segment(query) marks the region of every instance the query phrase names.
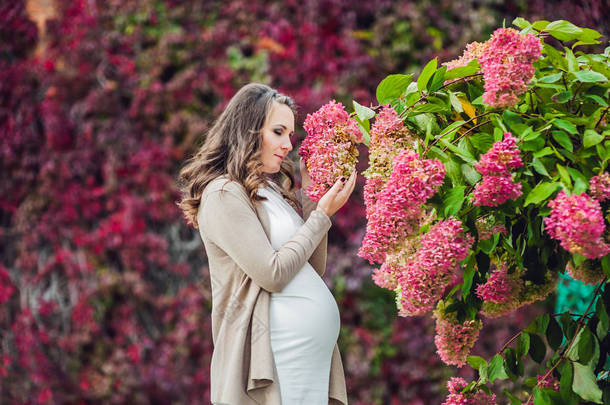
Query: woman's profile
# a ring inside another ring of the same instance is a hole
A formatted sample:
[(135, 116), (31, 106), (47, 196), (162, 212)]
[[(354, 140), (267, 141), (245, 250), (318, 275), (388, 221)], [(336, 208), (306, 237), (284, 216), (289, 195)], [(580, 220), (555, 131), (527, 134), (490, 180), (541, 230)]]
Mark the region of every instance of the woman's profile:
[[(331, 225), (330, 217), (346, 202), (354, 188), (356, 176), (355, 170), (348, 179), (340, 178), (316, 204), (300, 191), (296, 192), (293, 171), (287, 157), (292, 148), (290, 136), (294, 133), (295, 106), (290, 98), (263, 84), (251, 83), (241, 88), (233, 97), (207, 134), (201, 147), (181, 170), (183, 198), (179, 204), (189, 223), (198, 229), (207, 253), (212, 289), (212, 335), (214, 347), (211, 363), (211, 400), (213, 404), (234, 405), (264, 404), (269, 405), (311, 405), (348, 404), (343, 368), (337, 344), (340, 322), (336, 301), (321, 278), (326, 268), (327, 233)], [(305, 164), (301, 161), (302, 190), (311, 183)]]

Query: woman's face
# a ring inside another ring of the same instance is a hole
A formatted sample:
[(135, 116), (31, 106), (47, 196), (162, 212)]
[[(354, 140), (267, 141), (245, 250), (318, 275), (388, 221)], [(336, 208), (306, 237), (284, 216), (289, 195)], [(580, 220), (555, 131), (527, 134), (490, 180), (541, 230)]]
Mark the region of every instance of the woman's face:
[(261, 160), (264, 172), (270, 174), (279, 172), (281, 163), (292, 149), (291, 136), (294, 132), (294, 115), (290, 107), (284, 104), (274, 102), (272, 106), (262, 130), (262, 145)]

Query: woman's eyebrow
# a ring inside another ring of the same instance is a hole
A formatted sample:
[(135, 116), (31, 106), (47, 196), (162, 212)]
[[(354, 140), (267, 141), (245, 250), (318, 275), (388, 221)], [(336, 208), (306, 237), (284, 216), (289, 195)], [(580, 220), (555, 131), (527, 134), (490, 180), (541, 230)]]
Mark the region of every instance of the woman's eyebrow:
[[(287, 127), (285, 125), (281, 124), (275, 124), (275, 126), (279, 126), (283, 128), (283, 129), (287, 129)], [(294, 133), (294, 131), (290, 132), (293, 133)]]

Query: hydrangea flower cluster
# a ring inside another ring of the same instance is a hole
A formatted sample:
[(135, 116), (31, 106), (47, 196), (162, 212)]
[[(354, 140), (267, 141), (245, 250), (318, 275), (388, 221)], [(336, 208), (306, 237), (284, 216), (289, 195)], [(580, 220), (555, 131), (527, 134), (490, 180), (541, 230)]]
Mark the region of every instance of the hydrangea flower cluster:
[(473, 204), (479, 206), (497, 206), (511, 199), (515, 201), (522, 193), (521, 188), (521, 184), (514, 182), (510, 171), (523, 166), (516, 143), (516, 139), (510, 132), (506, 132), (502, 141), (496, 142), (488, 152), (482, 155), (475, 167), (483, 176), (482, 181), (476, 185), (473, 195), (474, 199)]
[(348, 177), (353, 171), (357, 162), (358, 151), (356, 145), (362, 142), (362, 135), (355, 121), (350, 119), (342, 104), (332, 100), (312, 114), (308, 114), (303, 125), (307, 134), (298, 152), (303, 158), (307, 166), (312, 183), (305, 191), (312, 201), (318, 201), (340, 177)]
[(603, 174), (595, 176), (590, 179), (589, 186), (589, 192), (591, 196), (600, 202), (610, 199), (610, 173), (604, 172)]
[(497, 303), (489, 301), (483, 301), (481, 312), (484, 316), (491, 318), (496, 318), (507, 314), (516, 310), (521, 307), (543, 299), (555, 290), (558, 280), (556, 273), (546, 272), (543, 284), (536, 284), (528, 280), (524, 282), (521, 277), (525, 273), (525, 269), (517, 269), (511, 276), (517, 280), (521, 286), (520, 290), (516, 298), (505, 302)]
[(497, 223), (494, 217), (490, 215), (482, 218), (478, 218), (475, 223), (475, 225), (478, 235), (479, 240), (481, 241), (489, 239), (495, 234), (506, 234), (507, 232), (504, 224)]
[(465, 363), (469, 353), (477, 339), (483, 323), (478, 319), (459, 322), (455, 312), (445, 313), (445, 303), (440, 300), (434, 313), (436, 320), (436, 331), (435, 342), (438, 353), (442, 361), (449, 365), (455, 365), (460, 369)]
[(601, 265), (596, 265), (590, 261), (584, 261), (576, 267), (570, 260), (567, 265), (566, 270), (573, 279), (578, 280), (586, 284), (590, 285), (594, 285), (602, 281), (605, 276), (601, 267)]
[(447, 71), (458, 67), (462, 67), (467, 65), (474, 59), (478, 59), (489, 46), (488, 42), (481, 43), (476, 41), (466, 45), (466, 49), (460, 57), (451, 61), (443, 63), (447, 68)]
[[(466, 258), (474, 240), (471, 236), (465, 233), (459, 220), (453, 218), (437, 222), (431, 227), (429, 231), (420, 238), (419, 246), (408, 262), (398, 270), (394, 270), (400, 289), (398, 296), (400, 297), (400, 314), (404, 316), (421, 315), (433, 309), (436, 303), (440, 300), (445, 289), (450, 283), (456, 281), (460, 262)], [(389, 266), (400, 266), (396, 263)]]
[(393, 160), (393, 172), (384, 187), (377, 195), (377, 202), (368, 219), (366, 234), (358, 253), (359, 256), (368, 259), (370, 263), (384, 263), (387, 252), (392, 250), (410, 234), (419, 228), (419, 220), (422, 215), (422, 204), (435, 194), (442, 183), (445, 175), (445, 169), (442, 163), (437, 159), (420, 159), (416, 151), (402, 150)]
[(410, 130), (404, 126), (403, 122), (394, 109), (388, 106), (383, 106), (378, 114), (370, 131), (369, 154), (369, 167), (363, 174), (367, 180), (364, 187), (364, 200), (366, 208), (367, 219), (375, 208), (378, 193), (382, 190), (386, 182), (391, 177), (393, 158), (403, 149), (412, 149), (414, 138)]
[(449, 393), (445, 401), (442, 405), (496, 405), (496, 396), (492, 393), (491, 395), (481, 390), (477, 390), (476, 392), (462, 393), (461, 392), (468, 384), (462, 377), (453, 377), (447, 382), (447, 386)]
[(514, 105), (520, 100), (520, 95), (524, 93), (535, 72), (533, 63), (541, 57), (542, 42), (533, 34), (521, 35), (517, 30), (510, 28), (500, 28), (495, 30), (478, 60), (483, 72), (485, 93), (483, 95), (483, 101), (493, 107), (507, 108)]
[(591, 259), (601, 258), (610, 252), (610, 245), (604, 241), (603, 236), (605, 226), (599, 202), (584, 193), (567, 196), (563, 190), (548, 205), (551, 209), (550, 215), (544, 219), (547, 231), (552, 238), (560, 241), (562, 247), (571, 253), (581, 255)]
[(506, 264), (502, 263), (496, 269), (492, 271), (486, 283), (481, 284), (477, 287), (476, 294), (481, 300), (498, 304), (512, 301), (518, 295), (522, 288), (522, 280), (516, 272), (512, 274), (508, 274)]

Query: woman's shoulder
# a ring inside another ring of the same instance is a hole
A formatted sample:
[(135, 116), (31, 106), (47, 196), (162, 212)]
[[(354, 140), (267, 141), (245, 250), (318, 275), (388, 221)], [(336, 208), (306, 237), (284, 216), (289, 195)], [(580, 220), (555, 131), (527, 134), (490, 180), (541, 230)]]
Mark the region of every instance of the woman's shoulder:
[(208, 183), (204, 190), (203, 189), (202, 197), (210, 194), (215, 192), (228, 191), (234, 193), (242, 194), (246, 195), (245, 188), (239, 182), (230, 179), (228, 175), (221, 175)]

